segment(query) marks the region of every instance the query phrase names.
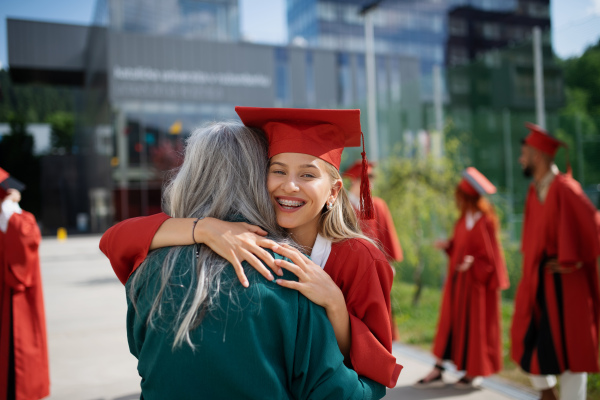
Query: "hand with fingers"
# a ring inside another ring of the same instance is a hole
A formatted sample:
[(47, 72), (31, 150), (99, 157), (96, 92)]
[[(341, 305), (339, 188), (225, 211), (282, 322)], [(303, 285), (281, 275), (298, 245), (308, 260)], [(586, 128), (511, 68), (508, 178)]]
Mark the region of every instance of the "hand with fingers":
[(231, 263), (234, 267), (237, 276), (244, 287), (248, 287), (249, 283), (242, 266), (243, 261), (247, 262), (269, 281), (275, 279), (265, 264), (280, 276), (284, 273), (274, 262), (274, 257), (264, 248), (271, 248), (278, 245), (273, 241), (266, 238), (267, 232), (255, 225), (242, 222), (229, 222), (206, 217), (194, 232), (197, 243), (203, 243), (209, 247), (216, 253)]
[(474, 257), (470, 255), (465, 255), (465, 256), (462, 263), (458, 265), (457, 270), (460, 272), (464, 272), (468, 270), (472, 265), (474, 261)]
[(314, 303), (324, 307), (329, 320), (333, 327), (340, 350), (346, 359), (349, 355), (351, 341), (350, 334), (350, 321), (343, 294), (341, 290), (328, 274), (318, 265), (313, 262), (305, 255), (291, 246), (284, 244), (270, 248), (275, 252), (291, 260), (291, 262), (278, 259), (274, 261), (276, 265), (289, 271), (298, 277), (298, 281), (294, 281), (282, 279), (277, 279), (277, 284), (287, 288), (297, 290)]

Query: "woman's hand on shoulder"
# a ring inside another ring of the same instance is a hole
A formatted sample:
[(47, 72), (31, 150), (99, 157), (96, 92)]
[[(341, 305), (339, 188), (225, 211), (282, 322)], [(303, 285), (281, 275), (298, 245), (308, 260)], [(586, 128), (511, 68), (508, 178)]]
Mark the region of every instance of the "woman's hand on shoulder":
[(240, 281), (244, 287), (248, 287), (249, 283), (242, 266), (242, 262), (246, 261), (268, 280), (274, 280), (273, 276), (261, 261), (261, 260), (277, 274), (282, 275), (281, 269), (275, 264), (272, 255), (263, 248), (271, 248), (277, 245), (274, 241), (265, 238), (267, 232), (255, 225), (242, 222), (228, 222), (213, 218), (205, 218), (199, 222), (194, 232), (196, 242), (203, 243), (209, 247), (216, 253), (232, 264)]
[(337, 285), (325, 271), (298, 250), (288, 245), (279, 245), (276, 247), (272, 248), (273, 251), (293, 261), (275, 260), (275, 264), (291, 272), (298, 277), (298, 282), (282, 279), (275, 281), (280, 285), (292, 289), (297, 290), (314, 303), (319, 305), (328, 310), (338, 307), (341, 305), (345, 308), (345, 302), (343, 294)]

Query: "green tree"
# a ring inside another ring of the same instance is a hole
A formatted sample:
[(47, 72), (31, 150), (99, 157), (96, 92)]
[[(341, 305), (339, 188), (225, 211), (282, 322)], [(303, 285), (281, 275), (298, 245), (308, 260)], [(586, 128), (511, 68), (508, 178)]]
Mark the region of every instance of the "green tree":
[(600, 74), (597, 72), (600, 71), (600, 40), (595, 45), (588, 47), (584, 53), (579, 57), (574, 57), (563, 61), (563, 66), (566, 88), (579, 89), (588, 96), (585, 105), (585, 111), (593, 116), (600, 116)]
[[(559, 112), (560, 129), (555, 133), (559, 138), (569, 144), (569, 154), (575, 178), (579, 179), (585, 188), (591, 183), (600, 183), (600, 159), (596, 156), (600, 150), (600, 73), (600, 39), (597, 44), (591, 46), (579, 57), (575, 57), (562, 61), (566, 91), (566, 105)], [(558, 165), (562, 167), (566, 161), (564, 152), (559, 152), (557, 159)]]
[(61, 111), (50, 114), (47, 118), (47, 122), (51, 125), (51, 142), (52, 152), (56, 154), (70, 154), (73, 147), (75, 124), (75, 119), (72, 113)]
[(446, 144), (445, 156), (438, 160), (429, 157), (409, 159), (400, 157), (392, 157), (380, 166), (380, 175), (386, 178), (374, 189), (376, 193), (388, 203), (404, 253), (404, 261), (397, 267), (397, 273), (401, 280), (415, 283), (416, 291), (413, 297), (413, 305), (417, 305), (424, 286), (440, 287), (444, 279), (447, 262), (444, 253), (434, 248), (434, 240), (449, 237), (452, 233), (453, 224), (457, 217), (457, 212), (454, 202), (454, 191), (463, 167), (457, 160), (459, 149), (458, 139), (447, 139)]

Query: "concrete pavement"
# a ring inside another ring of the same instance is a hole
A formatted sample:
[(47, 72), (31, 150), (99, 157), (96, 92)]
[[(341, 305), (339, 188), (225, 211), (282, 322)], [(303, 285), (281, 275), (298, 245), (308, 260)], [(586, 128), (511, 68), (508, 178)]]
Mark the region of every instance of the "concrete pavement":
[[(137, 361), (128, 351), (125, 322), (126, 308), (124, 288), (114, 275), (108, 261), (98, 249), (99, 236), (69, 237), (64, 243), (51, 238), (44, 238), (40, 249), (45, 299), (50, 358), (51, 392), (50, 400), (130, 400), (139, 398), (139, 377), (136, 370)], [(437, 389), (415, 389), (410, 386), (427, 373), (431, 367), (433, 360), (427, 353), (396, 343), (393, 352), (404, 367), (397, 386), (389, 390), (385, 399), (432, 399), (445, 398), (474, 400), (478, 399), (491, 400), (512, 399), (531, 400), (536, 398), (533, 393), (497, 379), (484, 380), (484, 388), (476, 390), (459, 390), (450, 385)], [(447, 382), (454, 382), (460, 376), (450, 370), (446, 375)]]

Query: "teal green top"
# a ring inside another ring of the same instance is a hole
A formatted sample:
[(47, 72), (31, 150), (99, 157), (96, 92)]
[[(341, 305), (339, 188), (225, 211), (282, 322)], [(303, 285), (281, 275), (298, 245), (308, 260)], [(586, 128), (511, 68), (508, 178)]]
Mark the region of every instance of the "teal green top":
[[(239, 283), (232, 266), (224, 270), (217, 309), (207, 313), (199, 326), (191, 332), (191, 340), (197, 348), (193, 351), (186, 342), (176, 350), (172, 350), (174, 309), (171, 304), (180, 304), (191, 279), (189, 271), (194, 259), (194, 247), (188, 245), (179, 255), (173, 275), (172, 296), (162, 296), (163, 315), (152, 327), (146, 323), (151, 306), (160, 286), (160, 269), (169, 248), (159, 249), (148, 256), (148, 266), (139, 272), (145, 275), (137, 287), (131, 287), (131, 278), (125, 287), (128, 293), (133, 290), (137, 297), (135, 309), (128, 296), (127, 331), (130, 351), (137, 358), (143, 399), (316, 399), (381, 399), (385, 394), (385, 387), (366, 378), (360, 377), (352, 370), (345, 367), (331, 326), (322, 307), (315, 305), (297, 291), (287, 289), (267, 280), (245, 264), (250, 287), (245, 289)], [(297, 279), (286, 271), (283, 279)], [(229, 297), (229, 289), (235, 293)]]

